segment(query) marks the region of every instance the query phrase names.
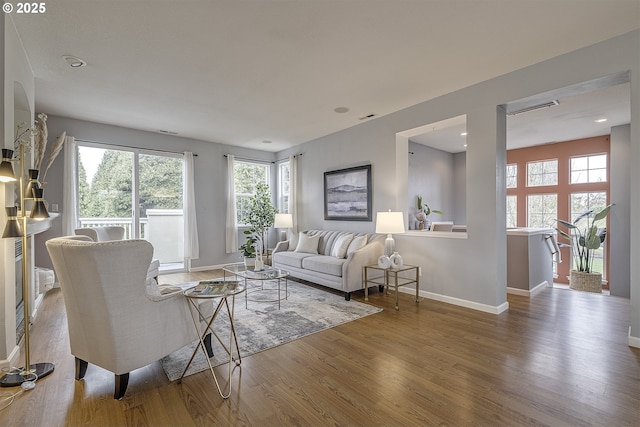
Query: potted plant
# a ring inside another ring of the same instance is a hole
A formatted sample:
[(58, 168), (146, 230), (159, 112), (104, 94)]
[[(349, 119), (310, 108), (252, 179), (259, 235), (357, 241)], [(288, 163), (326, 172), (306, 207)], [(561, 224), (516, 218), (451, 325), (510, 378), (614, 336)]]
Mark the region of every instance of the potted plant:
[(271, 204), (271, 194), (268, 186), (264, 183), (257, 183), (254, 196), (249, 199), (247, 217), (247, 221), (251, 228), (244, 231), (247, 241), (239, 248), (245, 257), (245, 265), (248, 257), (251, 264), (251, 254), (255, 261), (256, 257), (261, 260), (266, 250), (266, 234), (269, 228), (273, 226), (275, 218), (275, 214), (279, 211)]
[(570, 273), (570, 288), (592, 292), (602, 292), (602, 272), (593, 272), (593, 264), (595, 251), (600, 248), (606, 237), (606, 228), (599, 228), (596, 223), (606, 218), (612, 205), (609, 205), (597, 212), (592, 209), (579, 215), (572, 223), (563, 220), (557, 219), (558, 223), (567, 228), (567, 232), (558, 228), (556, 229), (562, 237), (566, 239), (571, 249), (574, 263), (573, 268)]
[(418, 195), (417, 198), (417, 212), (415, 216), (419, 223), (417, 228), (422, 231), (428, 223), (428, 216), (432, 213), (440, 214), (440, 215), (444, 214), (442, 211), (430, 208), (425, 202), (423, 205), (423, 200), (422, 196)]
[(253, 229), (243, 231), (246, 236), (246, 242), (238, 248), (242, 254), (244, 263), (247, 268), (252, 268), (255, 266), (256, 254), (256, 249), (255, 245), (258, 240), (255, 234), (255, 230)]

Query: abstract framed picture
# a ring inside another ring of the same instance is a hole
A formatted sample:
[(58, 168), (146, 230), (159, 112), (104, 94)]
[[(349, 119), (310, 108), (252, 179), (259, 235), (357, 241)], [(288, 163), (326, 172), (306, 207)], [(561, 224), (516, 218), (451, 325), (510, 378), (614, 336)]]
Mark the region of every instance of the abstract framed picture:
[(361, 166), (338, 170), (330, 171), (324, 173), (324, 220), (361, 221), (372, 221), (371, 176), (371, 165)]

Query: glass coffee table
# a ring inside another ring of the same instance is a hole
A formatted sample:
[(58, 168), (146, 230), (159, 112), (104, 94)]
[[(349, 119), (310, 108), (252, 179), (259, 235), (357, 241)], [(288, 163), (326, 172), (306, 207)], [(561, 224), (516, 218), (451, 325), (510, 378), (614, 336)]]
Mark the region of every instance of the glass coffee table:
[[(282, 300), (288, 299), (288, 278), (290, 274), (287, 270), (266, 266), (261, 270), (255, 270), (249, 269), (243, 264), (230, 264), (223, 266), (223, 273), (226, 280), (226, 274), (231, 274), (237, 277), (244, 279), (244, 284), (247, 289), (245, 293), (245, 308), (248, 308), (248, 301), (261, 302), (278, 302), (278, 310)], [(268, 293), (277, 292), (277, 297), (269, 299), (261, 298), (250, 298), (249, 294)], [(273, 281), (277, 283), (277, 288), (265, 287), (265, 282)], [(259, 286), (250, 286), (249, 281), (260, 281)], [(284, 293), (281, 292), (281, 281), (284, 281)]]

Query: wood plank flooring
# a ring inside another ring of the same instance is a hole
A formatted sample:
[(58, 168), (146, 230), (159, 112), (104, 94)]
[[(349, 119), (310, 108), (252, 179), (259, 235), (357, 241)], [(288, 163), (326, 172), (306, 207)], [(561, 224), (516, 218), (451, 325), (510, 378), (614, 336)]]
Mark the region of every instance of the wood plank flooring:
[[(371, 291), (369, 303), (382, 307), (385, 311), (242, 359), (232, 378), (233, 393), (227, 401), (220, 398), (207, 371), (185, 378), (182, 384), (170, 383), (158, 362), (132, 372), (127, 393), (121, 401), (113, 401), (113, 375), (90, 364), (84, 381), (74, 381), (74, 358), (70, 355), (64, 306), (60, 290), (51, 290), (45, 297), (31, 335), (31, 362), (54, 362), (55, 373), (37, 382), (36, 389), (17, 395), (11, 405), (0, 411), (0, 426), (449, 426), (577, 426), (640, 426), (640, 350), (627, 346), (630, 305), (628, 300), (568, 290), (548, 288), (531, 298), (509, 295), (510, 310), (497, 316), (430, 300), (413, 303), (411, 295), (400, 293), (400, 311), (394, 311), (394, 296)], [(161, 276), (162, 284), (220, 276), (219, 271)], [(353, 299), (363, 301), (363, 292), (354, 294)], [(5, 388), (0, 393), (16, 392), (19, 388)]]

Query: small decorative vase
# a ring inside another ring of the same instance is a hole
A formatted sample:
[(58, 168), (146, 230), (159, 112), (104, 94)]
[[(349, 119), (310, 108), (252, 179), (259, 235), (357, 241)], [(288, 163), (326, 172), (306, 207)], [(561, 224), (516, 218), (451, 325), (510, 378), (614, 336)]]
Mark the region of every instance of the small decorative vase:
[(397, 269), (402, 267), (403, 265), (403, 260), (402, 258), (396, 250), (390, 257), (389, 257), (391, 265), (391, 267)]
[(385, 255), (383, 255), (378, 258), (378, 265), (380, 268), (387, 269), (391, 267), (391, 261), (389, 257)]
[(424, 224), (423, 222), (419, 222), (418, 226), (418, 230), (423, 230), (424, 228)]
[(255, 261), (254, 270), (257, 271), (262, 271), (264, 268), (264, 263), (261, 255), (258, 255), (258, 256)]

